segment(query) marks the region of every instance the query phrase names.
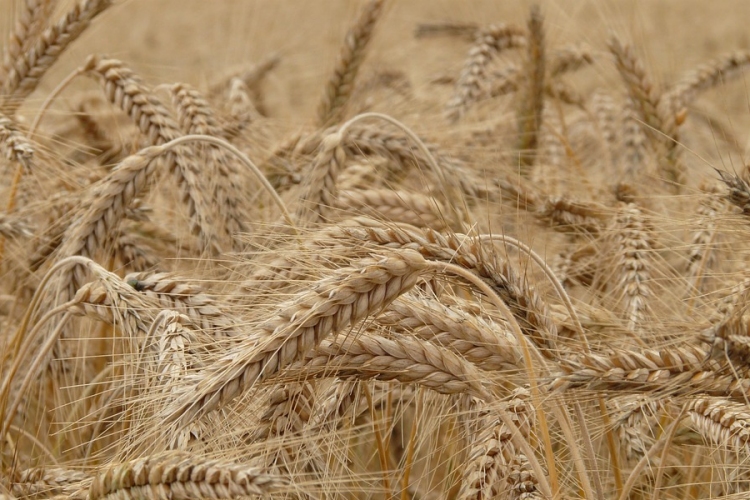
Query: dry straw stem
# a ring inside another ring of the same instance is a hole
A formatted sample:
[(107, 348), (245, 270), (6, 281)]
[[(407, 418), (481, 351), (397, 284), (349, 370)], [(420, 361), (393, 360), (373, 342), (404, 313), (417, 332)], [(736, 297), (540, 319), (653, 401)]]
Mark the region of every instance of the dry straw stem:
[(499, 25), (492, 25), (479, 31), (474, 44), (471, 48), (457, 83), (453, 96), (447, 104), (446, 116), (450, 122), (457, 122), (465, 113), (470, 105), (480, 99), (489, 80), (488, 75), (488, 67), (491, 61), (502, 51), (525, 46), (526, 38), (523, 30), (513, 26), (501, 24)]
[(531, 13), (528, 24), (528, 38), (526, 67), (524, 69), (524, 84), (522, 88), (522, 94), (519, 98), (519, 108), (517, 113), (518, 131), (518, 149), (520, 156), (520, 163), (522, 175), (535, 161), (538, 138), (542, 123), (543, 116), (546, 62), (545, 61), (545, 48), (543, 24), (543, 19), (540, 8), (536, 5), (531, 7)]
[(342, 120), (346, 106), (353, 91), (355, 81), (357, 74), (366, 54), (366, 49), (372, 37), (375, 26), (382, 12), (386, 0), (370, 0), (363, 9), (358, 19), (347, 33), (332, 75), (326, 85), (317, 113), (317, 125), (324, 127), (338, 123)]
[(692, 401), (687, 405), (687, 411), (694, 429), (702, 435), (705, 439), (714, 444), (727, 447), (732, 450), (740, 452), (746, 455), (750, 452), (750, 415), (746, 404), (720, 399), (700, 398)]
[(33, 46), (14, 60), (3, 83), (3, 98), (0, 107), (6, 114), (13, 114), (26, 97), (34, 91), (43, 75), (57, 60), (64, 50), (86, 30), (94, 18), (113, 4), (112, 0), (84, 0), (72, 8), (62, 19), (42, 32), (39, 38)]
[(168, 498), (176, 500), (242, 498), (250, 496), (258, 496), (269, 497), (282, 494), (289, 489), (289, 479), (272, 474), (265, 470), (225, 460), (215, 460), (180, 452), (168, 452), (145, 457), (111, 467), (94, 479), (88, 492), (88, 500), (109, 499), (130, 500), (140, 498)]
[(177, 421), (187, 423), (207, 412), (225, 405), (239, 395), (253, 388), (256, 383), (272, 376), (316, 347), (326, 336), (340, 331), (383, 309), (390, 302), (413, 287), (428, 265), (417, 252), (403, 251), (379, 259), (371, 258), (357, 262), (353, 267), (345, 267), (334, 272), (294, 298), (278, 306), (279, 314), (256, 327), (254, 332), (235, 349), (209, 366), (205, 372), (196, 376), (192, 385), (186, 387), (177, 402), (166, 409), (164, 416), (167, 422)]

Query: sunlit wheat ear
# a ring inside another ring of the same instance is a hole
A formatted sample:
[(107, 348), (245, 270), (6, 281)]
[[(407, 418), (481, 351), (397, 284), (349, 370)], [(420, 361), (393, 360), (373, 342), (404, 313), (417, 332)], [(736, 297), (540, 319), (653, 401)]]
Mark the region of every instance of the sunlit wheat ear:
[(394, 301), (376, 320), (377, 324), (410, 334), (425, 340), (445, 347), (461, 355), (482, 369), (490, 371), (501, 370), (518, 370), (523, 366), (519, 347), (509, 328), (501, 324), (491, 323), (487, 320), (447, 306), (437, 300), (422, 298), (408, 294)]
[(452, 97), (446, 107), (446, 115), (450, 122), (457, 122), (473, 103), (480, 99), (488, 83), (488, 67), (492, 60), (502, 51), (525, 46), (527, 41), (523, 30), (515, 26), (502, 25), (492, 25), (479, 31), (476, 36), (476, 40), (470, 50)]
[(521, 173), (528, 175), (529, 167), (535, 163), (540, 130), (542, 125), (544, 103), (543, 99), (544, 95), (546, 66), (543, 19), (539, 6), (533, 6), (528, 23), (528, 33), (527, 58), (525, 63), (523, 84), (517, 111), (518, 137), (517, 149), (518, 149), (521, 168)]
[(16, 498), (35, 496), (58, 495), (73, 496), (81, 490), (87, 488), (91, 481), (87, 473), (79, 470), (56, 467), (36, 467), (17, 472), (12, 481), (11, 491)]
[(621, 350), (612, 353), (578, 356), (563, 360), (560, 364), (561, 374), (552, 382), (551, 387), (557, 389), (568, 389), (580, 387), (596, 390), (617, 390), (625, 394), (629, 393), (654, 392), (673, 395), (700, 393), (716, 396), (742, 399), (750, 386), (750, 380), (744, 374), (746, 370), (740, 372), (741, 378), (736, 378), (723, 362), (707, 362), (710, 352), (702, 347), (689, 345), (684, 347), (676, 347), (660, 350), (625, 351)]
[(423, 258), (414, 251), (393, 254), (381, 259), (366, 259), (352, 268), (340, 269), (285, 304), (280, 304), (278, 315), (258, 325), (251, 336), (238, 346), (235, 354), (219, 359), (182, 391), (183, 395), (163, 412), (166, 421), (188, 423), (197, 416), (225, 405), (242, 393), (252, 389), (255, 384), (273, 375), (296, 360), (300, 359), (330, 334), (338, 332), (380, 310), (397, 297), (412, 288), (427, 266)]
[(177, 499), (209, 498), (213, 499), (255, 496), (267, 496), (282, 493), (289, 490), (290, 478), (277, 476), (268, 471), (225, 460), (216, 460), (175, 451), (141, 458), (108, 468), (94, 478), (89, 489), (87, 498), (91, 500), (109, 498), (158, 498), (165, 497)]
[[(121, 61), (92, 55), (86, 62), (85, 69), (87, 74), (99, 81), (108, 100), (127, 114), (151, 144), (155, 146), (164, 144), (183, 135), (177, 123), (161, 100)], [(207, 188), (211, 185), (210, 179), (211, 171), (205, 172), (205, 168), (198, 165), (192, 155), (190, 147), (182, 145), (168, 152), (164, 159), (166, 170), (174, 177), (180, 189), (181, 200), (187, 208), (191, 223), (191, 232), (200, 237), (205, 249), (210, 252), (215, 252), (221, 247), (216, 240), (215, 220), (210, 201), (212, 196)]]
[(684, 77), (669, 90), (665, 97), (671, 104), (675, 113), (681, 112), (684, 107), (690, 105), (699, 94), (713, 88), (726, 83), (741, 76), (750, 64), (750, 51), (736, 51), (701, 65), (687, 73)]
[(611, 291), (617, 304), (622, 308), (623, 316), (630, 330), (640, 332), (652, 313), (651, 304), (654, 299), (653, 294), (652, 279), (655, 245), (654, 231), (642, 211), (634, 204), (629, 204), (620, 207), (615, 217), (612, 239), (612, 249), (615, 254), (614, 268), (612, 275)]
[[(240, 233), (247, 233), (250, 229), (248, 212), (243, 192), (246, 188), (242, 181), (241, 168), (236, 157), (227, 153), (223, 148), (213, 145), (197, 146), (198, 157), (206, 160), (200, 168), (208, 170), (203, 173), (208, 189), (213, 191), (213, 203), (217, 206), (211, 215), (220, 225), (217, 232), (234, 239)], [(222, 137), (222, 129), (209, 104), (198, 91), (185, 84), (176, 84), (171, 87), (173, 102), (177, 110), (181, 129), (184, 133)]]
[(317, 113), (317, 122), (319, 126), (329, 126), (342, 121), (346, 106), (352, 93), (357, 74), (366, 54), (366, 50), (372, 37), (375, 26), (382, 12), (386, 0), (369, 0), (352, 28), (348, 31), (333, 73), (325, 88)]
[(133, 273), (125, 276), (124, 281), (132, 287), (135, 293), (148, 297), (160, 304), (162, 308), (181, 312), (186, 315), (205, 333), (218, 338), (235, 336), (239, 334), (237, 327), (238, 319), (232, 317), (230, 312), (221, 307), (221, 300), (205, 292), (201, 286), (169, 273)]
[(688, 404), (687, 411), (693, 428), (706, 440), (712, 443), (746, 455), (750, 450), (750, 412), (745, 404), (720, 399), (698, 398)]
[(47, 0), (26, 0), (17, 13), (14, 29), (9, 33), (8, 39), (3, 51), (2, 69), (0, 69), (0, 82), (5, 80), (15, 61), (37, 41), (41, 32), (49, 22), (55, 2)]
[(385, 189), (378, 190), (356, 190), (339, 192), (336, 202), (336, 208), (346, 213), (355, 213), (387, 221), (399, 222), (441, 230), (446, 226), (445, 215), (447, 210), (440, 202), (422, 194)]
[[(496, 416), (492, 408), (480, 405), (476, 420), (472, 425), (472, 435), (467, 459), (463, 467), (461, 487), (457, 499), (477, 499), (494, 497), (503, 492), (509, 492), (509, 498), (545, 498), (538, 489), (536, 473), (532, 470), (524, 453), (513, 444), (511, 433), (504, 422)], [(501, 407), (513, 421), (525, 439), (529, 439), (530, 430), (533, 426), (532, 420), (533, 412), (528, 407), (528, 391), (519, 390), (510, 401), (501, 403)]]
[(58, 59), (68, 46), (78, 38), (91, 24), (92, 20), (112, 5), (112, 0), (85, 0), (77, 4), (60, 20), (43, 31), (33, 45), (25, 52), (14, 58), (3, 81), (3, 98), (0, 107), (5, 113), (13, 114), (22, 103), (24, 99), (34, 91), (45, 73)]

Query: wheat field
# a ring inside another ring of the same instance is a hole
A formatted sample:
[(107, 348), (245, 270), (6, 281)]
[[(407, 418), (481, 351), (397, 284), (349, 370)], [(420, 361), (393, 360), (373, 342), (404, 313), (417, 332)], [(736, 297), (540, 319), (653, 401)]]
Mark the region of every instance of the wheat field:
[(494, 0), (224, 0), (0, 0), (2, 53), (0, 76), (0, 499), (73, 499), (326, 498), (425, 500), (452, 499), (741, 499), (750, 496), (750, 169), (746, 164), (750, 126), (748, 2), (585, 0), (501, 2)]

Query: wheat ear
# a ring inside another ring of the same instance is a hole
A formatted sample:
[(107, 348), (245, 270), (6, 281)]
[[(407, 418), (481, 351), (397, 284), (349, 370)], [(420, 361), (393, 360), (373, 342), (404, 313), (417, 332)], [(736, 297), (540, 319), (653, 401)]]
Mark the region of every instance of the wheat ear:
[(238, 498), (250, 496), (267, 496), (281, 493), (289, 488), (289, 478), (272, 475), (264, 470), (224, 460), (214, 460), (181, 452), (168, 452), (138, 459), (111, 467), (93, 480), (88, 493), (88, 500), (108, 499), (167, 498), (178, 500)]
[(488, 66), (494, 57), (504, 50), (521, 47), (526, 44), (526, 39), (523, 31), (515, 26), (502, 25), (492, 25), (478, 32), (475, 43), (471, 48), (458, 81), (453, 95), (446, 107), (446, 115), (450, 122), (457, 122), (466, 112), (471, 104), (479, 100), (483, 93), (488, 80), (487, 76)]
[(167, 408), (164, 416), (167, 421), (190, 422), (198, 416), (223, 405), (306, 354), (328, 335), (339, 331), (380, 310), (397, 297), (410, 289), (428, 265), (417, 252), (400, 252), (381, 259), (366, 259), (354, 267), (337, 270), (331, 277), (321, 280), (308, 291), (303, 292), (289, 302), (280, 305), (277, 316), (259, 325), (254, 333), (240, 345), (240, 351), (222, 358), (208, 368), (208, 372), (195, 379), (194, 387), (186, 387), (181, 398)]
[(355, 23), (348, 31), (333, 73), (326, 85), (323, 96), (318, 107), (317, 116), (317, 124), (324, 127), (340, 122), (352, 92), (357, 74), (366, 54), (366, 50), (372, 37), (375, 26), (382, 12), (386, 0), (369, 0)]
[(4, 82), (15, 61), (36, 42), (41, 32), (45, 27), (51, 15), (55, 2), (51, 0), (25, 0), (16, 20), (15, 27), (11, 32), (3, 51), (3, 64), (0, 70), (0, 82)]
[(3, 83), (2, 110), (10, 115), (18, 108), (25, 98), (35, 90), (42, 77), (57, 60), (67, 47), (79, 37), (88, 27), (96, 16), (103, 12), (113, 4), (112, 0), (85, 0), (77, 4), (57, 23), (44, 30), (34, 45), (22, 55), (14, 60)]

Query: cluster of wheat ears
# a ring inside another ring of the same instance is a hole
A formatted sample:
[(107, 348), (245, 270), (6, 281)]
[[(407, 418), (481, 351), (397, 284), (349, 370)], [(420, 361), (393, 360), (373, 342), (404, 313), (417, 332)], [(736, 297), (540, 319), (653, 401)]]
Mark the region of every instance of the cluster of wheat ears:
[[(629, 42), (613, 33), (607, 47), (549, 46), (543, 12), (535, 7), (517, 24), (421, 24), (414, 33), (427, 52), (440, 36), (467, 47), (462, 69), (429, 82), (452, 96), (410, 113), (413, 87), (401, 72), (366, 72), (365, 56), (388, 2), (368, 0), (351, 24), (314, 115), (303, 128), (273, 134), (264, 107), (263, 82), (284, 59), (273, 55), (202, 90), (183, 83), (149, 85), (121, 60), (92, 54), (26, 115), (24, 103), (58, 59), (113, 1), (82, 0), (62, 16), (52, 0), (24, 0), (5, 48), (0, 75), (0, 266), (0, 498), (235, 498), (240, 497), (458, 499), (742, 498), (750, 488), (750, 275), (747, 264), (750, 206), (750, 171), (704, 168), (694, 144), (713, 132), (716, 148), (739, 148), (719, 118), (694, 105), (701, 93), (738, 75), (750, 64), (750, 52), (736, 52), (698, 68), (670, 85), (656, 85)], [(621, 76), (618, 86), (582, 93), (570, 82), (590, 65), (610, 66)], [(99, 88), (67, 97), (76, 107), (62, 117), (46, 112), (80, 78)], [(375, 92), (389, 114), (370, 111)], [(425, 127), (419, 135), (405, 121)]]

